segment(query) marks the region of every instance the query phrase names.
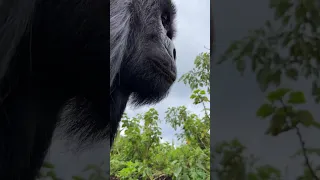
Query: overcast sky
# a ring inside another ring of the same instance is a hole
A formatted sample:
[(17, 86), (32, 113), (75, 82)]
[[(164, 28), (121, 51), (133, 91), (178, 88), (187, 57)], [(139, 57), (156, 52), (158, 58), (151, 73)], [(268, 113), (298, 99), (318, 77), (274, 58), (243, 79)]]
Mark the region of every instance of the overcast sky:
[[(291, 180), (303, 171), (301, 168), (302, 159), (293, 160), (288, 157), (294, 153), (300, 146), (295, 132), (290, 132), (278, 137), (272, 137), (263, 135), (270, 121), (257, 119), (255, 115), (256, 110), (264, 101), (264, 94), (261, 93), (255, 80), (255, 75), (251, 73), (246, 73), (244, 77), (240, 77), (238, 72), (235, 70), (235, 66), (230, 63), (226, 63), (220, 66), (212, 66), (211, 73), (213, 78), (211, 80), (211, 104), (211, 117), (212, 121), (211, 136), (211, 142), (217, 142), (221, 140), (230, 140), (236, 137), (245, 145), (248, 147), (250, 153), (254, 154), (261, 158), (261, 163), (268, 163), (277, 167), (283, 170), (288, 166), (288, 173), (287, 180)], [(220, 1), (214, 1), (214, 5), (216, 48), (214, 60), (222, 53), (233, 40), (236, 40), (246, 35), (248, 30), (261, 27), (266, 19), (272, 19), (272, 11), (268, 9), (268, 1), (242, 0), (243, 1), (233, 0), (222, 0)], [(303, 129), (302, 134), (307, 147), (320, 147), (319, 134), (313, 129)], [(308, 82), (302, 80), (297, 83), (284, 82), (284, 86), (309, 93)], [(319, 107), (314, 104), (309, 97), (310, 103), (303, 108), (311, 110), (316, 118), (320, 118)]]
[[(178, 77), (192, 69), (194, 60), (199, 53), (209, 51), (205, 49), (210, 47), (210, 0), (174, 0), (177, 10), (177, 37), (174, 42), (177, 50), (177, 59)], [(55, 138), (49, 152), (47, 159), (55, 164), (58, 176), (65, 179), (69, 179), (73, 175), (82, 174), (81, 171), (88, 163), (92, 163), (96, 164), (106, 159), (107, 155), (106, 144), (101, 144), (92, 149), (85, 152), (74, 154), (71, 147), (68, 142)], [(126, 111), (131, 118), (138, 113), (145, 113), (150, 107), (154, 107), (159, 112), (159, 116), (162, 120), (168, 107), (184, 105), (197, 114), (201, 114), (199, 107), (192, 105), (192, 101), (189, 99), (191, 92), (188, 87), (181, 83), (175, 83), (172, 88), (168, 97), (157, 105), (155, 106), (146, 106), (139, 108), (128, 107)], [(171, 142), (174, 137), (175, 131), (165, 124), (163, 122), (160, 126), (163, 131), (163, 140)]]

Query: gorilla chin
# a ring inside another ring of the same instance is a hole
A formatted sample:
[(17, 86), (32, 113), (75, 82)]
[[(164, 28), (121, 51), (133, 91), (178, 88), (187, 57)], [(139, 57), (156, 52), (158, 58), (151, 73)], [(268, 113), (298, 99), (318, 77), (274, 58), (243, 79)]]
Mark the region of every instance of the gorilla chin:
[[(161, 101), (167, 96), (170, 89), (172, 85), (175, 81), (177, 76), (176, 66), (173, 59), (168, 60), (163, 58), (147, 58), (148, 65), (149, 69), (145, 69), (147, 70), (139, 73), (129, 78), (131, 79), (125, 82), (129, 82), (126, 86), (127, 89), (130, 89), (131, 93), (131, 103), (136, 106), (140, 106), (148, 104), (155, 104)], [(130, 82), (135, 82), (131, 84)]]

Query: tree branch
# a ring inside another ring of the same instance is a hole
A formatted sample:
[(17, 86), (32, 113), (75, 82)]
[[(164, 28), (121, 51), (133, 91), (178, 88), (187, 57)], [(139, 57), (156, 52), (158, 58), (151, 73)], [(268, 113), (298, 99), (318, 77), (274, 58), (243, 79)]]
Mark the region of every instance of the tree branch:
[[(303, 154), (305, 160), (305, 164), (308, 168), (312, 176), (315, 180), (320, 180), (317, 176), (313, 170), (307, 154), (307, 150), (305, 146), (305, 143), (302, 138), (302, 135), (299, 128), (298, 128), (296, 124), (294, 127), (296, 130), (296, 134), (298, 135), (299, 139)], [(286, 106), (284, 103), (282, 99), (280, 101), (284, 108), (285, 113), (288, 113)], [(288, 122), (287, 123), (286, 121), (287, 125), (289, 125)]]

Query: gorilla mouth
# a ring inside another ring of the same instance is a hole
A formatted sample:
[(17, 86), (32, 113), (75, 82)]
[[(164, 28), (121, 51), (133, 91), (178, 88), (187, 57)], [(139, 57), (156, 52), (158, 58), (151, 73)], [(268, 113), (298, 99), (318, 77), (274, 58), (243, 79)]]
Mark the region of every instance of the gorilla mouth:
[(171, 70), (169, 66), (167, 66), (162, 63), (159, 62), (163, 60), (153, 59), (152, 60), (153, 64), (154, 64), (156, 69), (160, 71), (166, 78), (168, 82), (173, 83), (176, 79), (176, 73), (172, 70)]

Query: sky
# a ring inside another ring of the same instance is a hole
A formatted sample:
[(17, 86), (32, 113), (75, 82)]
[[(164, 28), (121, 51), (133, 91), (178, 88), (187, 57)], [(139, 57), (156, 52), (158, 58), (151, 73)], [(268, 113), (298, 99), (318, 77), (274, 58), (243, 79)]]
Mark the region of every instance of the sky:
[[(218, 66), (212, 64), (211, 71), (211, 140), (212, 144), (224, 140), (230, 140), (236, 137), (248, 148), (247, 153), (251, 153), (259, 157), (262, 164), (266, 163), (273, 165), (282, 170), (287, 166), (287, 174), (286, 179), (291, 180), (298, 175), (302, 173), (302, 159), (290, 159), (289, 156), (293, 154), (300, 147), (298, 139), (295, 132), (289, 132), (277, 137), (271, 137), (263, 134), (270, 123), (266, 120), (259, 119), (254, 115), (257, 109), (264, 101), (264, 95), (260, 90), (255, 80), (255, 75), (247, 71), (242, 78), (231, 63), (226, 63)], [(248, 30), (258, 28), (263, 26), (265, 20), (272, 19), (273, 12), (268, 7), (268, 1), (242, 0), (243, 1), (231, 0), (225, 0), (221, 1), (214, 1), (213, 9), (215, 25), (216, 48), (213, 57), (214, 62), (223, 53), (231, 42), (240, 38), (246, 35)], [(302, 135), (307, 147), (319, 147), (319, 133), (314, 129), (308, 129), (302, 128)], [(309, 88), (310, 82), (302, 80), (294, 83), (285, 80), (283, 86), (303, 91), (310, 94)], [(309, 103), (302, 108), (308, 109), (312, 112), (316, 119), (320, 117), (319, 107), (314, 104), (309, 95), (308, 97)], [(310, 158), (316, 162), (319, 163), (319, 159)]]
[[(208, 52), (208, 48), (210, 47), (210, 0), (172, 0), (176, 4), (177, 12), (176, 22), (177, 24), (177, 36), (174, 41), (177, 52), (177, 61), (178, 79), (183, 74), (191, 70), (196, 56), (203, 52)], [(70, 180), (72, 175), (85, 175), (81, 172), (86, 165), (90, 163), (94, 164), (98, 164), (102, 161), (107, 158), (107, 144), (97, 144), (91, 149), (80, 152), (74, 153), (72, 143), (61, 139), (56, 134), (47, 156), (47, 160), (55, 164), (57, 175), (62, 178)], [(154, 107), (159, 113), (159, 118), (162, 120), (168, 107), (179, 106), (184, 105), (195, 113), (201, 115), (201, 107), (194, 106), (189, 98), (191, 94), (191, 90), (182, 83), (176, 82), (172, 87), (167, 98), (154, 106), (145, 106), (138, 108), (130, 106), (125, 110), (131, 118), (137, 114), (146, 112), (150, 107)], [(176, 132), (163, 122), (159, 125), (162, 128), (163, 140), (170, 142), (176, 139), (174, 135)]]

